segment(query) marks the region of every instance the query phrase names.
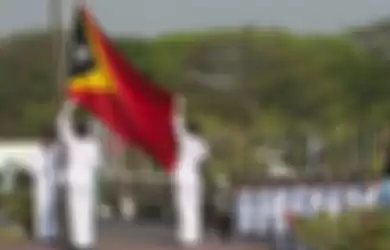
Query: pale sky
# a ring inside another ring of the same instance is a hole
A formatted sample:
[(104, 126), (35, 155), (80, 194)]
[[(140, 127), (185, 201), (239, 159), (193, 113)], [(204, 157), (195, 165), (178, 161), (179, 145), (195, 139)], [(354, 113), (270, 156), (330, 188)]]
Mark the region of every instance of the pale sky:
[[(89, 0), (91, 7), (105, 29), (112, 34), (152, 36), (168, 32), (224, 26), (241, 26), (249, 24), (261, 26), (275, 26), (286, 27), (296, 32), (305, 33), (314, 32), (318, 33), (331, 32), (336, 32), (352, 26), (366, 25), (385, 17), (390, 17), (390, 0), (136, 0)], [(47, 0), (0, 0), (0, 36), (6, 36), (14, 32), (18, 32), (29, 29), (42, 29), (47, 27)], [(66, 3), (67, 16), (70, 12), (69, 7), (71, 0), (62, 0)]]

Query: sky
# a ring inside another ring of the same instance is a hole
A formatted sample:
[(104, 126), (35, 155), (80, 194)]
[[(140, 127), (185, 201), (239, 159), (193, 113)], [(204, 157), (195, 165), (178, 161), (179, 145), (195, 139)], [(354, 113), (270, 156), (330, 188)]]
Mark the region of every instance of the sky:
[[(105, 29), (111, 34), (122, 35), (151, 36), (185, 30), (195, 30), (218, 27), (252, 25), (270, 27), (284, 27), (300, 33), (324, 33), (337, 32), (350, 27), (367, 25), (382, 18), (390, 17), (390, 0), (136, 0), (88, 0), (89, 4)], [(0, 0), (0, 37), (8, 36), (13, 33), (22, 32), (31, 29), (43, 29), (48, 27), (48, 0)], [(65, 23), (69, 21), (71, 0), (63, 0), (64, 10), (66, 18)]]

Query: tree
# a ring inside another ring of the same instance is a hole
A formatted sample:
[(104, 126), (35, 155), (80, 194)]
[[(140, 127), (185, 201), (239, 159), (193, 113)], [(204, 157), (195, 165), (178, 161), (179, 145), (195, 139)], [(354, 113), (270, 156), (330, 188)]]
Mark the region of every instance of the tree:
[[(305, 144), (291, 138), (304, 138), (308, 131), (322, 135), (326, 141), (341, 145), (341, 141), (358, 140), (359, 135), (386, 122), (390, 117), (389, 90), (390, 71), (386, 62), (378, 56), (367, 53), (348, 36), (342, 35), (315, 36), (311, 35), (297, 35), (286, 32), (269, 30), (265, 31), (250, 27), (246, 29), (173, 34), (150, 39), (120, 37), (116, 41), (119, 49), (144, 73), (158, 84), (173, 91), (185, 93), (189, 100), (188, 117), (201, 122), (207, 135), (216, 146), (217, 156), (215, 163), (221, 166), (246, 165), (257, 166), (253, 151), (260, 144), (276, 144), (297, 151), (292, 154), (301, 155)], [(51, 61), (51, 37), (43, 33), (32, 33), (10, 37), (0, 51), (0, 82), (4, 85), (0, 90), (0, 106), (6, 107), (0, 115), (0, 137), (37, 136), (42, 125), (51, 122), (56, 108), (55, 102), (56, 86), (52, 81), (54, 65)], [(340, 128), (344, 131), (358, 131), (350, 134), (340, 132), (335, 128)]]

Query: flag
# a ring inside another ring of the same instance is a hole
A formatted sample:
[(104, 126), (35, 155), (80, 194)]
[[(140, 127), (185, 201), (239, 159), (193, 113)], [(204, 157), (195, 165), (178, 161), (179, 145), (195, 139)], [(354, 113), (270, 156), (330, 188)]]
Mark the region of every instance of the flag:
[(79, 9), (76, 14), (73, 29), (68, 44), (69, 72), (68, 97), (98, 118), (112, 130), (122, 135), (122, 136), (131, 138), (141, 144), (143, 143), (135, 131), (133, 124), (126, 116), (122, 116), (126, 111), (115, 95), (115, 88), (108, 73), (103, 66), (94, 42), (91, 38), (91, 32), (87, 24), (83, 11)]
[(176, 142), (172, 119), (174, 112), (174, 98), (172, 94), (156, 86), (144, 76), (132, 65), (123, 58), (97, 24), (92, 15), (85, 7), (78, 7), (75, 23), (71, 38), (70, 50), (70, 75), (68, 91), (69, 97), (104, 123), (111, 130), (115, 132), (124, 140), (142, 149), (147, 153), (169, 173), (172, 169), (176, 160)]

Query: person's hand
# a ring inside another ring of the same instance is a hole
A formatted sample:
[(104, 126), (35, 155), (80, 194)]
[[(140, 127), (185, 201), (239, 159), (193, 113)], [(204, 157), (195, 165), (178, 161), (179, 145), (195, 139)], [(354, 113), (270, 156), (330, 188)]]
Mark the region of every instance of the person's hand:
[(182, 95), (181, 94), (178, 98), (178, 108), (180, 113), (184, 114), (185, 109), (186, 105), (186, 100), (184, 96)]
[(57, 126), (62, 126), (62, 124), (63, 124), (70, 121), (74, 110), (76, 108), (76, 104), (74, 102), (67, 100), (62, 104), (62, 106), (56, 118)]
[(61, 119), (69, 119), (69, 118), (72, 114), (76, 108), (76, 103), (72, 101), (68, 100), (66, 100), (62, 105), (61, 109), (59, 113), (60, 120)]
[(66, 100), (63, 105), (63, 109), (69, 112), (67, 112), (67, 113), (74, 110), (76, 107), (76, 106), (75, 102), (68, 100)]

